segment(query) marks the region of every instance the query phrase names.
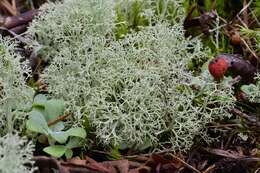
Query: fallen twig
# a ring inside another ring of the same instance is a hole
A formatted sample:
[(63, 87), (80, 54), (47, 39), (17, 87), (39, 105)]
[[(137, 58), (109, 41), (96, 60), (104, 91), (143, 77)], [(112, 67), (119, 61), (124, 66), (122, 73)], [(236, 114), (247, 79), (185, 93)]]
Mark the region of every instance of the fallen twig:
[(1, 6), (5, 8), (8, 12), (9, 13), (13, 16), (16, 16), (18, 13), (16, 9), (17, 8), (13, 8), (15, 7), (9, 3), (9, 2), (5, 0), (1, 0), (0, 3)]
[(198, 173), (200, 173), (202, 172), (198, 170), (189, 164), (184, 161), (178, 157), (170, 153), (169, 154), (170, 156), (180, 162), (187, 168), (192, 170)]
[(51, 126), (61, 121), (62, 121), (70, 115), (70, 113), (65, 113), (65, 114), (56, 118), (56, 119), (49, 122), (48, 121), (48, 126)]
[(232, 113), (239, 116), (244, 119), (251, 123), (253, 125), (257, 127), (260, 127), (260, 121), (256, 121), (258, 120), (254, 117), (248, 115), (240, 111), (239, 109), (235, 108), (231, 110), (231, 114)]
[(17, 16), (15, 16), (9, 17), (11, 16), (5, 17), (0, 17), (0, 26), (5, 28), (9, 29), (22, 25), (27, 24), (32, 21), (34, 17), (38, 14), (38, 10), (30, 10), (30, 11), (23, 13)]
[(14, 33), (19, 34), (24, 33), (27, 29), (28, 25), (24, 24), (25, 25), (20, 25), (10, 29), (10, 31), (12, 31)]

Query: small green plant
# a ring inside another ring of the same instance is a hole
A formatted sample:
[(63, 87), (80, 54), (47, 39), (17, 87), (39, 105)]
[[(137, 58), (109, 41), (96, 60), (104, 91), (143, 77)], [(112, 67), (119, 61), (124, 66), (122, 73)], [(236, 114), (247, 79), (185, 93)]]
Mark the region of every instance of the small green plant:
[[(81, 141), (86, 137), (86, 133), (84, 129), (79, 127), (71, 128), (64, 130), (65, 128), (64, 122), (60, 121), (54, 122), (62, 115), (64, 115), (64, 104), (63, 100), (58, 100), (54, 99), (48, 100), (44, 95), (38, 94), (34, 99), (34, 100), (31, 112), (29, 112), (29, 119), (26, 125), (28, 130), (42, 134), (46, 136), (50, 145), (49, 147), (44, 148), (44, 151), (49, 154), (56, 157), (60, 157), (65, 154), (66, 158), (71, 158), (73, 154), (72, 149), (81, 146)], [(56, 145), (56, 141), (57, 142), (64, 145)]]

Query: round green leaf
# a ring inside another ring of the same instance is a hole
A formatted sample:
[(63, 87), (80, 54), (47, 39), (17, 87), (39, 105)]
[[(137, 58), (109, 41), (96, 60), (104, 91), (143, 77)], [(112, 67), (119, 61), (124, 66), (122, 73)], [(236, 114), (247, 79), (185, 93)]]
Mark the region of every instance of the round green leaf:
[(35, 132), (42, 133), (47, 135), (49, 130), (48, 124), (47, 123), (44, 117), (41, 112), (35, 111), (31, 111), (29, 117), (29, 119), (26, 124), (27, 129), (28, 129)]
[(61, 145), (55, 145), (47, 147), (46, 147), (42, 150), (52, 156), (57, 157), (61, 157), (66, 151), (67, 150), (65, 146)]
[(74, 136), (82, 138), (85, 138), (86, 136), (86, 131), (82, 128), (78, 128), (80, 127), (76, 128), (72, 128), (67, 131), (66, 132), (67, 135), (70, 136)]
[(59, 100), (53, 99), (51, 100), (47, 100), (49, 101), (45, 102), (45, 109), (46, 117), (47, 121), (49, 121), (53, 120), (62, 115), (63, 115), (64, 111), (64, 102), (63, 100)]
[(72, 158), (73, 154), (73, 151), (71, 149), (67, 149), (65, 153), (66, 158), (68, 159)]
[(46, 96), (42, 94), (39, 94), (34, 97), (33, 106), (36, 107), (41, 106), (39, 107), (44, 107), (45, 105), (45, 103), (47, 100)]
[(68, 138), (68, 134), (67, 133), (62, 131), (58, 132), (52, 132), (54, 131), (50, 132), (51, 137), (61, 144), (65, 143), (66, 142)]
[(85, 141), (80, 138), (76, 137), (70, 137), (70, 138), (67, 144), (66, 143), (66, 148), (73, 149), (73, 148), (77, 148), (83, 146), (84, 142)]

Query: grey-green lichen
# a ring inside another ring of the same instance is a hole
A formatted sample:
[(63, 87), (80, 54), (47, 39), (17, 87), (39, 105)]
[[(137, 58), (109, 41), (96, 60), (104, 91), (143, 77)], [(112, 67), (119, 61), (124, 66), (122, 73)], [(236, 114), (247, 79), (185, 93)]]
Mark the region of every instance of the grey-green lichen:
[(44, 56), (41, 57), (46, 60), (56, 56), (64, 47), (70, 47), (70, 50), (73, 54), (73, 46), (76, 50), (77, 45), (81, 43), (88, 36), (106, 35), (113, 32), (111, 32), (114, 26), (115, 13), (113, 9), (114, 7), (114, 0), (64, 0), (63, 4), (60, 2), (54, 3), (48, 3), (42, 6), (39, 14), (36, 20), (34, 20), (28, 30), (29, 35), (34, 38), (37, 38), (37, 40), (40, 45), (40, 54)]
[[(20, 56), (14, 53), (15, 45), (8, 40), (0, 38), (0, 70), (1, 68), (0, 75), (0, 132), (0, 136), (6, 134), (4, 133), (10, 132), (14, 129), (21, 130), (19, 129), (23, 127), (23, 123), (26, 115), (23, 111), (27, 108), (27, 104), (28, 104), (32, 101), (34, 92), (31, 88), (26, 85), (24, 74), (29, 74), (29, 69), (26, 68), (26, 64), (21, 62)], [(21, 123), (14, 124), (19, 121)]]
[[(194, 136), (206, 136), (205, 125), (217, 118), (221, 118), (231, 115), (227, 112), (233, 105), (234, 101), (231, 88), (222, 84), (217, 84), (200, 76), (196, 77), (186, 68), (191, 59), (204, 59), (209, 55), (198, 39), (185, 39), (181, 22), (170, 25), (165, 22), (158, 21), (156, 25), (150, 25), (138, 32), (125, 35), (122, 39), (117, 41), (113, 34), (112, 24), (105, 22), (114, 20), (112, 1), (94, 1), (102, 4), (106, 2), (112, 6), (99, 6), (104, 10), (100, 11), (107, 20), (101, 20), (95, 18), (95, 10), (88, 14), (89, 18), (93, 19), (91, 25), (82, 24), (82, 15), (76, 15), (72, 12), (63, 9), (71, 8), (75, 12), (79, 12), (73, 8), (79, 8), (83, 11), (88, 11), (90, 1), (80, 1), (65, 0), (64, 3), (47, 7), (40, 18), (35, 21), (31, 29), (42, 47), (50, 49), (54, 46), (54, 51), (43, 51), (42, 56), (48, 58), (52, 57), (51, 64), (46, 69), (42, 77), (48, 83), (48, 90), (53, 97), (64, 99), (68, 109), (80, 123), (85, 116), (92, 126), (99, 142), (105, 145), (111, 144), (130, 147), (134, 146), (138, 149), (148, 146), (159, 148), (166, 145), (175, 150), (179, 149), (186, 150), (192, 145)], [(96, 32), (95, 27), (101, 26), (107, 32)], [(77, 25), (85, 27), (76, 27), (74, 21), (78, 21)], [(108, 12), (107, 8), (113, 11)]]
[(0, 138), (0, 172), (3, 173), (31, 173), (35, 170), (33, 167), (33, 161), (32, 161), (34, 146), (31, 142), (28, 142), (26, 138), (22, 138), (16, 134), (13, 134), (9, 133), (4, 136)]
[(26, 68), (26, 64), (20, 62), (20, 56), (14, 53), (15, 46), (16, 45), (9, 40), (0, 38), (0, 105), (0, 173), (28, 173), (33, 172), (33, 168), (24, 165), (32, 164), (32, 157), (33, 145), (24, 138), (19, 137), (17, 133), (21, 133), (22, 129), (24, 128), (25, 120), (26, 115), (25, 110), (28, 106), (32, 100), (33, 96), (33, 90), (26, 85), (24, 74), (29, 73), (29, 69)]
[(258, 72), (255, 78), (255, 82), (256, 80), (255, 84), (245, 85), (244, 84), (241, 88), (246, 94), (250, 101), (254, 103), (260, 103), (260, 75)]

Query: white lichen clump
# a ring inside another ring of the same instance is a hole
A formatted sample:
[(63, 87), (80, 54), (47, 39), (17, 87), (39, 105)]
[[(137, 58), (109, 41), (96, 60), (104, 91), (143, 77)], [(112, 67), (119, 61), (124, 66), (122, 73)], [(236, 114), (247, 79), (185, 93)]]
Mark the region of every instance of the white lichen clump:
[[(56, 47), (55, 52), (44, 52), (42, 57), (52, 57), (51, 65), (47, 67), (43, 75), (44, 80), (48, 83), (48, 90), (54, 98), (63, 98), (66, 102), (69, 111), (73, 113), (80, 122), (85, 116), (94, 128), (97, 137), (101, 144), (108, 145), (108, 144), (140, 148), (147, 146), (160, 148), (166, 144), (175, 150), (180, 149), (185, 150), (191, 146), (196, 135), (205, 137), (205, 125), (217, 118), (229, 116), (228, 110), (233, 104), (233, 99), (230, 88), (205, 81), (202, 77), (193, 77), (192, 73), (187, 70), (187, 64), (192, 59), (205, 59), (207, 53), (199, 40), (185, 39), (181, 22), (171, 25), (159, 22), (154, 26), (148, 26), (140, 32), (126, 35), (124, 39), (118, 41), (114, 39), (111, 24), (107, 26), (106, 21), (113, 21), (114, 13), (107, 11), (107, 6), (101, 5), (105, 2), (112, 5), (112, 1), (94, 1), (100, 4), (94, 7), (88, 14), (91, 19), (91, 25), (85, 25), (76, 30), (73, 22), (79, 17), (82, 21), (83, 16), (64, 10), (65, 14), (59, 14), (63, 5), (65, 9), (69, 6), (73, 9), (79, 6), (84, 11), (88, 11), (90, 2), (81, 0), (77, 1), (68, 0), (62, 3), (43, 12), (39, 20), (34, 22), (31, 30), (39, 38), (39, 43), (46, 48)], [(97, 6), (102, 7), (100, 16), (105, 16), (106, 20), (95, 19), (95, 10)], [(108, 32), (101, 32), (92, 29), (102, 25), (101, 29)], [(62, 25), (63, 27), (54, 31), (55, 26)], [(66, 33), (62, 28), (66, 26)], [(57, 13), (59, 19), (55, 19)], [(113, 6), (109, 9), (114, 11)]]
[(26, 105), (32, 101), (33, 95), (33, 90), (26, 85), (24, 74), (28, 74), (29, 70), (26, 68), (25, 64), (20, 62), (20, 57), (16, 54), (14, 52), (15, 45), (8, 40), (0, 39), (0, 70), (1, 68), (0, 77), (0, 173), (28, 173), (33, 172), (32, 165), (29, 167), (25, 166), (25, 164), (32, 164), (32, 155), (33, 149), (33, 145), (25, 139), (18, 136), (16, 131), (21, 132), (24, 127), (26, 114), (24, 111), (27, 107)]
[[(29, 74), (29, 69), (26, 68), (26, 64), (20, 62), (20, 56), (14, 53), (15, 45), (8, 40), (4, 40), (0, 37), (0, 70), (1, 68), (0, 77), (0, 136), (15, 129), (20, 130), (23, 126), (26, 114), (23, 111), (27, 108), (26, 105), (32, 102), (34, 92), (31, 88), (26, 85), (26, 81), (24, 74)], [(14, 127), (15, 122), (19, 122), (17, 121), (21, 122)]]
[(255, 82), (256, 80), (255, 84), (246, 85), (242, 86), (242, 90), (244, 91), (251, 102), (256, 103), (260, 103), (260, 75), (258, 72), (255, 78)]
[(34, 146), (31, 142), (29, 142), (24, 138), (22, 138), (17, 135), (11, 134), (10, 133), (2, 137), (0, 137), (0, 172), (3, 173), (31, 173), (35, 170), (32, 165), (33, 165), (33, 161), (32, 161)]
[(71, 53), (75, 53), (73, 48), (75, 45), (75, 52), (79, 44), (80, 44), (88, 37), (101, 35), (105, 35), (110, 34), (114, 26), (115, 13), (113, 9), (114, 5), (114, 0), (66, 0), (62, 3), (48, 3), (42, 6), (40, 10), (40, 14), (38, 15), (37, 19), (33, 21), (28, 31), (33, 38), (37, 38), (38, 43), (40, 43), (40, 53), (42, 54), (42, 58), (46, 60), (54, 57), (59, 54), (60, 50), (65, 47), (69, 47)]

